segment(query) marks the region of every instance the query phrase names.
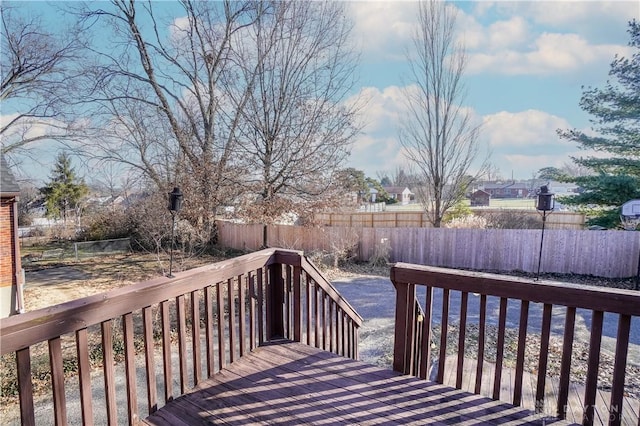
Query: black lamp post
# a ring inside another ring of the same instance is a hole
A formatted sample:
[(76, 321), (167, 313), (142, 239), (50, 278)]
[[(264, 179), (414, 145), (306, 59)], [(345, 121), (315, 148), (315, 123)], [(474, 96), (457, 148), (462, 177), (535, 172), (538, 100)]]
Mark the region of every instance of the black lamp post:
[(175, 223), (175, 219), (176, 215), (180, 210), (182, 206), (183, 195), (178, 187), (174, 187), (173, 191), (169, 193), (169, 204), (168, 208), (171, 213), (172, 217), (171, 247), (170, 250), (170, 264), (169, 273), (166, 277), (172, 278), (174, 277), (172, 273), (173, 255), (174, 243)]
[(542, 212), (542, 231), (540, 245), (539, 257), (537, 273), (535, 279), (538, 280), (540, 272), (543, 244), (547, 212), (553, 212), (555, 205), (554, 194), (550, 192), (547, 185), (542, 185), (538, 193), (536, 208), (537, 210)]

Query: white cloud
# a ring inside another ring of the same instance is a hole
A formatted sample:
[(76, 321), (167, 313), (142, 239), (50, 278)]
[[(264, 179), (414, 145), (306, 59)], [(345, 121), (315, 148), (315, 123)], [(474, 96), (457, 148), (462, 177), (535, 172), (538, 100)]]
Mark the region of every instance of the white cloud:
[(405, 56), (405, 50), (412, 36), (416, 23), (417, 3), (402, 1), (357, 1), (348, 3), (348, 9), (354, 22), (353, 34), (356, 39), (356, 45), (366, 54), (370, 54), (378, 60), (403, 60)]
[(587, 72), (595, 67), (603, 72), (616, 54), (627, 56), (633, 52), (624, 44), (620, 43), (621, 37), (626, 36), (627, 22), (640, 15), (640, 4), (636, 1), (574, 1), (538, 2), (532, 1), (500, 2), (481, 2), (473, 7), (469, 14), (463, 14), (461, 26), (469, 53), (469, 66), (467, 71), (471, 74), (490, 73), (509, 75), (570, 75)]
[(570, 27), (579, 28), (584, 25), (588, 25), (596, 27), (615, 23), (625, 25), (631, 19), (640, 15), (640, 6), (637, 1), (571, 1), (523, 2), (519, 5), (537, 23), (560, 27)]
[(492, 149), (493, 153), (491, 161), (499, 167), (504, 177), (511, 177), (512, 173), (516, 179), (524, 179), (529, 178), (540, 169), (548, 166), (561, 167), (566, 163), (572, 163), (571, 156), (591, 155), (583, 151), (578, 151), (577, 146), (569, 141), (560, 139), (556, 133), (556, 129), (568, 129), (574, 127), (565, 119), (539, 110), (529, 110), (520, 112), (511, 112), (503, 111), (484, 117), (481, 137), (487, 140)]
[[(3, 139), (5, 144), (10, 145), (26, 139), (35, 139), (30, 143), (29, 148), (35, 147), (46, 143), (48, 139), (37, 139), (47, 136), (60, 136), (66, 134), (65, 130), (67, 126), (65, 123), (54, 119), (43, 118), (23, 117), (13, 122), (19, 115), (17, 112), (12, 114), (0, 115), (0, 129), (4, 129)], [(5, 127), (11, 125), (6, 130)]]
[[(367, 176), (375, 177), (377, 171), (392, 171), (398, 166), (406, 164), (401, 145), (397, 138), (397, 127), (399, 119), (403, 112), (404, 108), (402, 104), (402, 88), (394, 85), (381, 90), (373, 87), (362, 88), (359, 94), (354, 97), (366, 99), (367, 103), (360, 113), (365, 124), (362, 133), (356, 138), (352, 147), (349, 162), (350, 166), (364, 171)], [(352, 98), (346, 102), (353, 102)]]
[(487, 138), (491, 147), (518, 151), (520, 149), (534, 146), (538, 148), (552, 147), (558, 144), (559, 139), (555, 132), (557, 128), (568, 128), (572, 126), (564, 119), (542, 111), (528, 110), (516, 113), (503, 111), (483, 117), (482, 135)]
[(631, 51), (628, 47), (617, 45), (591, 45), (588, 41), (576, 34), (543, 33), (539, 35), (530, 48), (518, 50), (511, 49), (497, 51), (473, 53), (469, 54), (469, 60), (468, 73), (473, 74), (485, 72), (512, 75), (554, 75), (558, 73), (570, 74), (584, 69), (590, 66), (607, 66), (617, 53), (628, 57)]
[(490, 25), (488, 29), (488, 34), (489, 50), (498, 50), (520, 45), (527, 41), (530, 36), (527, 22), (522, 17), (516, 16), (506, 21), (499, 21)]

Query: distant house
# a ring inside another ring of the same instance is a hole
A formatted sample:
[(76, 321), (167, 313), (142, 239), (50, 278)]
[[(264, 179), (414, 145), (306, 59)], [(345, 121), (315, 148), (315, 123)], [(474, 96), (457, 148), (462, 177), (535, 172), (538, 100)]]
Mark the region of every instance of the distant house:
[(480, 189), (490, 194), (492, 198), (498, 199), (515, 198), (527, 198), (535, 196), (535, 190), (538, 188), (532, 188), (529, 182), (515, 182), (511, 181), (509, 182), (485, 183)]
[(400, 204), (404, 205), (409, 204), (414, 197), (414, 195), (409, 188), (400, 186), (387, 186), (383, 188), (391, 198), (397, 200)]
[(17, 206), (20, 189), (14, 177), (9, 168), (4, 156), (0, 155), (0, 318), (14, 314), (22, 310), (22, 304), (18, 297), (21, 293), (22, 281), (22, 272), (19, 241), (18, 236), (18, 211)]
[(477, 206), (489, 206), (490, 204), (491, 194), (483, 190), (478, 190), (471, 194), (470, 199), (470, 204), (472, 207)]

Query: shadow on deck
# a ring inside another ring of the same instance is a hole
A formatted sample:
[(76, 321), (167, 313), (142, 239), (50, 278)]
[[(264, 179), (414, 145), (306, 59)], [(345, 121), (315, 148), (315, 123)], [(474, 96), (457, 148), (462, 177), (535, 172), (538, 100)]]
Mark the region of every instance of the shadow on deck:
[(544, 418), (524, 409), (438, 384), (402, 375), (396, 372), (338, 356), (309, 346), (287, 341), (279, 341), (259, 348), (232, 364), (201, 384), (190, 393), (170, 402), (147, 418), (143, 423), (159, 426), (164, 425), (227, 424), (368, 424), (489, 424), (569, 424), (556, 419)]

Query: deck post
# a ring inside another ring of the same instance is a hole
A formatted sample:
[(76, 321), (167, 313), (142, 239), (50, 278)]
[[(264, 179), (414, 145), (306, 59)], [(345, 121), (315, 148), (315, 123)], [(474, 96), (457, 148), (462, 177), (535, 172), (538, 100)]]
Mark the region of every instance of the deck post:
[(414, 331), (416, 316), (415, 310), (416, 298), (416, 289), (415, 285), (397, 282), (393, 279), (393, 268), (392, 270), (392, 282), (396, 290), (395, 338), (394, 343), (393, 370), (405, 374), (411, 374), (413, 362)]
[(268, 306), (268, 311), (270, 320), (269, 322), (268, 337), (270, 340), (276, 338), (285, 338), (284, 327), (283, 309), (285, 300), (284, 295), (284, 281), (282, 273), (282, 264), (273, 264), (269, 266), (269, 296), (270, 306)]

